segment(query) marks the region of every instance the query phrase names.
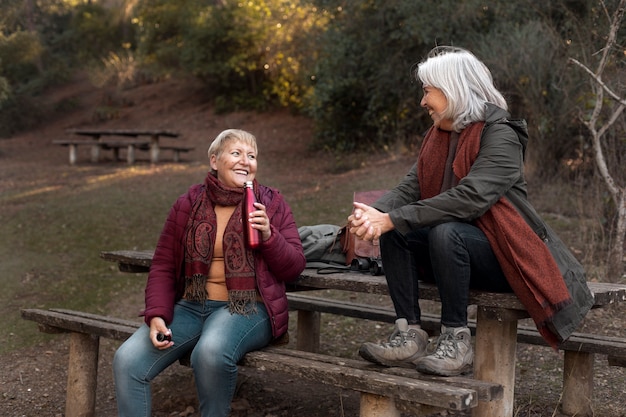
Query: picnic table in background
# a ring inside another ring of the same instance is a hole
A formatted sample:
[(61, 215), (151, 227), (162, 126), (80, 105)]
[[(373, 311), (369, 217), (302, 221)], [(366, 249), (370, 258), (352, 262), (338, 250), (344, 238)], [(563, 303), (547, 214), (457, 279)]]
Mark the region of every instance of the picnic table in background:
[(150, 151), (150, 163), (158, 163), (161, 150), (167, 149), (174, 151), (174, 162), (180, 162), (180, 153), (191, 151), (193, 147), (182, 144), (165, 144), (161, 142), (162, 138), (176, 139), (181, 135), (174, 131), (154, 129), (111, 129), (80, 128), (76, 129), (67, 129), (66, 133), (88, 138), (80, 139), (73, 138), (53, 141), (54, 145), (69, 146), (69, 161), (72, 166), (77, 162), (77, 147), (83, 145), (91, 146), (91, 161), (97, 163), (100, 159), (101, 150), (113, 150), (115, 160), (119, 159), (119, 149), (124, 147), (127, 151), (126, 158), (129, 164), (133, 164), (135, 160), (135, 150), (141, 150)]

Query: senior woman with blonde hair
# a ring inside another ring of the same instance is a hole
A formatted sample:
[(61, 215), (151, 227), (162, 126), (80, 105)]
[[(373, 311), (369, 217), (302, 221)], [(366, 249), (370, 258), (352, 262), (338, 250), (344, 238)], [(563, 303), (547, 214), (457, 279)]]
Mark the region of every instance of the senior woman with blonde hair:
[[(397, 317), (395, 329), (388, 341), (363, 343), (358, 353), (367, 360), (389, 366), (409, 366), (425, 373), (448, 376), (471, 372), (473, 363), (473, 350), (467, 320), (469, 288), (493, 291), (514, 292), (527, 309), (545, 340), (554, 348), (578, 327), (594, 301), (587, 287), (582, 266), (536, 212), (527, 199), (523, 166), (528, 137), (526, 122), (511, 120), (504, 97), (495, 87), (489, 69), (470, 52), (459, 47), (436, 47), (417, 68), (416, 76), (423, 86), (422, 106), (433, 120), (433, 125), (426, 134), (416, 162), (398, 185), (371, 206), (356, 202), (349, 218), (351, 232), (366, 240), (380, 239), (381, 254), (390, 293)], [(418, 280), (435, 281), (441, 300), (441, 332), (432, 351), (427, 350), (428, 335), (420, 326), (420, 314)]]
[[(119, 416), (151, 416), (151, 382), (159, 373), (182, 357), (189, 355), (194, 374), (201, 415), (205, 417), (228, 417), (237, 381), (237, 363), (247, 352), (261, 348), (286, 334), (288, 323), (288, 306), (284, 284), (298, 278), (306, 263), (296, 224), (289, 206), (277, 190), (257, 183), (257, 141), (253, 135), (242, 130), (228, 129), (219, 134), (208, 150), (210, 169), (203, 183), (194, 185), (174, 203), (167, 218), (156, 247), (145, 290), (144, 324), (116, 352), (113, 363)], [(246, 181), (252, 181), (257, 202), (248, 219), (242, 219), (243, 186)], [(249, 221), (261, 234), (261, 246), (253, 250), (245, 247), (242, 221)]]

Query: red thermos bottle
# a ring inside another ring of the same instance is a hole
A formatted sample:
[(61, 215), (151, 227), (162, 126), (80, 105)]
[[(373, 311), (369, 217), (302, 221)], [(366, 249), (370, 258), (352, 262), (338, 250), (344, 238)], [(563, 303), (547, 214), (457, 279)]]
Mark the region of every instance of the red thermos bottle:
[(259, 247), (261, 242), (261, 234), (259, 230), (253, 228), (249, 220), (249, 214), (253, 211), (258, 210), (254, 206), (256, 199), (253, 188), (253, 181), (246, 181), (244, 187), (242, 218), (244, 237), (246, 244), (249, 249), (255, 249)]

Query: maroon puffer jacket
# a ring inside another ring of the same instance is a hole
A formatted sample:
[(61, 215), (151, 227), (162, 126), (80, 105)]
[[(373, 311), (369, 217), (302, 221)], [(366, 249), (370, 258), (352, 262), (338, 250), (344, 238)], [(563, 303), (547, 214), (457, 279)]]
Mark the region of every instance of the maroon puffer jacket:
[[(288, 305), (285, 288), (285, 282), (295, 281), (304, 269), (306, 262), (296, 224), (290, 208), (278, 190), (260, 184), (258, 188), (260, 202), (265, 205), (270, 220), (272, 235), (255, 252), (255, 262), (257, 286), (266, 306), (271, 320), (274, 339), (282, 336), (288, 329)], [(183, 265), (184, 259), (184, 234), (193, 204), (205, 189), (202, 183), (193, 186), (174, 203), (167, 218), (156, 247), (145, 290), (145, 309), (143, 313), (145, 321), (148, 325), (153, 317), (162, 317), (168, 325), (172, 321), (174, 305), (182, 296), (184, 289)]]

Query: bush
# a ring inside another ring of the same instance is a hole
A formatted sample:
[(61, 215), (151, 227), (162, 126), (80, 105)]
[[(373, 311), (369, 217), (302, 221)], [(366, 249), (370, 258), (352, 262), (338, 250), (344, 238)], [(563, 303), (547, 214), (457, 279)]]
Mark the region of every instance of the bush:
[(40, 75), (40, 69), (38, 67), (43, 49), (36, 33), (28, 32), (20, 30), (7, 36), (0, 33), (0, 58), (2, 65), (0, 74), (12, 85), (24, 84)]
[(460, 43), (471, 30), (481, 30), (485, 14), (479, 1), (458, 2), (450, 0), (436, 2), (409, 2), (398, 0), (370, 0), (338, 9), (332, 21), (332, 25), (324, 35), (322, 42), (323, 46), (317, 68), (315, 90), (309, 113), (316, 121), (318, 146), (348, 150), (376, 146), (385, 146), (398, 140), (409, 141), (428, 128), (430, 121), (419, 109), (421, 86), (414, 79), (412, 72), (415, 66), (436, 43)]
[[(99, 4), (89, 3), (81, 3), (74, 7), (52, 0), (47, 1), (30, 2), (30, 8), (25, 8), (18, 2), (9, 2), (1, 7), (0, 34), (0, 105), (2, 109), (0, 135), (8, 136), (23, 129), (32, 127), (46, 119), (46, 114), (51, 113), (53, 109), (45, 109), (38, 103), (37, 96), (47, 87), (65, 82), (71, 77), (73, 68), (81, 68), (105, 56), (110, 52), (121, 49), (122, 32), (113, 12)], [(31, 30), (23, 30), (26, 26)]]
[(229, 111), (239, 108), (251, 108), (262, 109), (277, 105), (300, 107), (311, 88), (304, 62), (315, 56), (317, 46), (313, 43), (325, 22), (325, 14), (317, 12), (315, 8), (297, 1), (288, 3), (280, 0), (250, 1), (245, 2), (225, 1), (215, 4), (200, 0), (186, 1), (144, 0), (140, 5), (137, 13), (138, 51), (143, 61), (176, 71), (181, 70), (190, 73), (203, 80), (213, 94), (218, 110)]

